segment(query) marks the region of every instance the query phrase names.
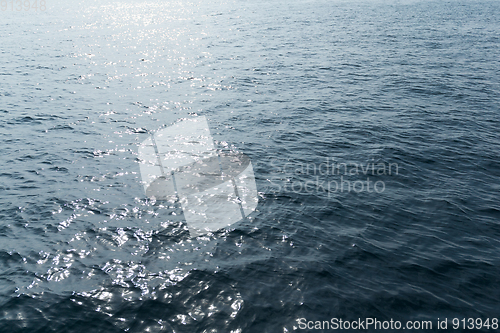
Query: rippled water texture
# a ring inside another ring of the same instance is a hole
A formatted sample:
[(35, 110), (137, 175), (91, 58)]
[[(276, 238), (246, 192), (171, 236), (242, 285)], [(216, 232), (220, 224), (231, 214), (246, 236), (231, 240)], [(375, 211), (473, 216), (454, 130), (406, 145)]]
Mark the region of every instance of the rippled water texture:
[[(0, 11), (0, 332), (291, 332), (299, 319), (316, 320), (374, 318), (381, 320), (431, 320), (468, 317), (485, 319), (499, 316), (500, 282), (500, 80), (500, 1), (215, 1), (48, 1), (45, 12)], [(180, 205), (146, 198), (141, 180), (138, 149), (149, 133), (192, 116), (205, 116), (219, 151), (243, 153), (251, 159), (259, 195), (257, 211), (232, 227), (200, 237), (190, 237)], [(366, 174), (314, 174), (310, 167), (333, 162), (348, 165), (393, 165), (397, 172), (368, 173), (371, 182), (379, 182), (379, 191), (333, 191), (333, 181), (366, 181)]]

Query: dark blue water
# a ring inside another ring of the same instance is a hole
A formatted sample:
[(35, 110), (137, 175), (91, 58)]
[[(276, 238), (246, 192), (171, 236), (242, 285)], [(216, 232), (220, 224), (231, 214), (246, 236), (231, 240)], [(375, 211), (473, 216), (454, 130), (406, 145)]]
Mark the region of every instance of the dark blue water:
[[(436, 321), (469, 318), (493, 321), (500, 313), (500, 1), (178, 1), (97, 1), (67, 2), (47, 0), (46, 11), (0, 11), (0, 332), (290, 332), (301, 328), (299, 319), (314, 321), (373, 319), (381, 321), (431, 321), (436, 332)], [(206, 116), (218, 149), (245, 153), (253, 162), (260, 204), (248, 219), (203, 237), (190, 238), (180, 206), (145, 198), (139, 171), (138, 148), (150, 131), (196, 115)]]

